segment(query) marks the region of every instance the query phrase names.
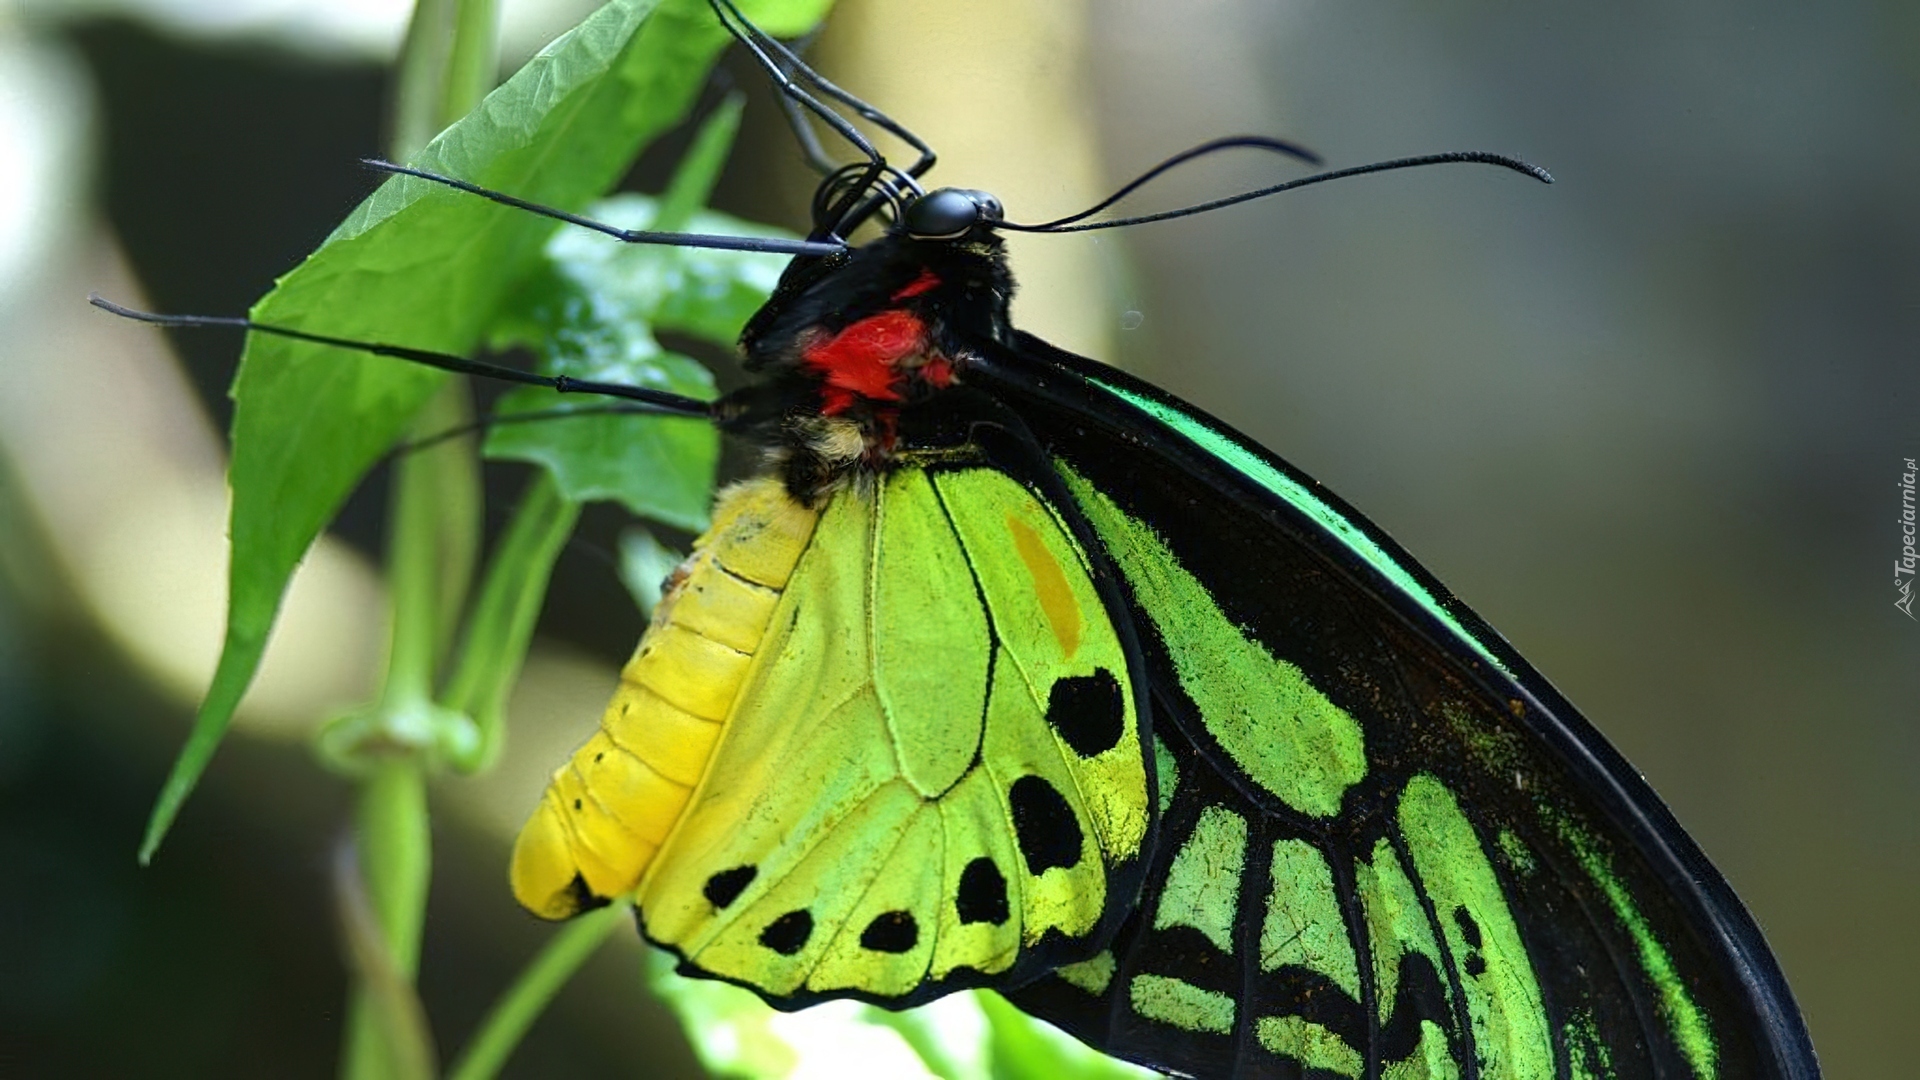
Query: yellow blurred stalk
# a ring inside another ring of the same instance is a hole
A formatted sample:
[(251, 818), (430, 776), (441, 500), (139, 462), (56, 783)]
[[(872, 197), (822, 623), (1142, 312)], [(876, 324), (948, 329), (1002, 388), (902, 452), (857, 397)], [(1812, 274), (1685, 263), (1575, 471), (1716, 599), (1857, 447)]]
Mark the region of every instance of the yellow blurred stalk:
[[(109, 236), (91, 218), (88, 179), (93, 117), (86, 83), (73, 57), (0, 22), (0, 143), (10, 152), (0, 197), (0, 458), (8, 476), (10, 518), (0, 523), (0, 546), (41, 548), (52, 560), (46, 579), (23, 583), (33, 595), (74, 606), (182, 703), (196, 702), (210, 678), (223, 634), (227, 553), (225, 464), (220, 442), (161, 333), (93, 310), (85, 301), (91, 291), (139, 306), (141, 296)], [(297, 577), (260, 677), (239, 716), (246, 730), (302, 733), (325, 712), (366, 694), (383, 631), (378, 585), (369, 569), (341, 545), (323, 539)]]
[[(228, 551), (225, 461), (219, 440), (160, 332), (98, 312), (84, 303), (90, 290), (139, 306), (141, 297), (110, 242), (96, 233), (78, 260), (58, 259), (67, 271), (46, 282), (47, 302), (5, 329), (11, 346), (0, 357), (7, 392), (0, 396), (0, 446), (75, 599), (111, 638), (162, 687), (186, 703), (198, 702), (212, 674), (224, 630)], [(331, 709), (366, 697), (384, 634), (384, 606), (373, 570), (347, 547), (323, 536), (297, 573), (258, 678), (237, 715), (242, 729), (300, 736)]]

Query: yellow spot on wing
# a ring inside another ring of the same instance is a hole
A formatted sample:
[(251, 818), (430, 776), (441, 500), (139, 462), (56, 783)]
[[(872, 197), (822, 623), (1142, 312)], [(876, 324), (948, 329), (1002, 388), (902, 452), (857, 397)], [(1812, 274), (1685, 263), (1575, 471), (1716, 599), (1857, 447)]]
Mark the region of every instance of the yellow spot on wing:
[(1071, 660), (1078, 651), (1082, 631), (1079, 607), (1065, 573), (1049, 551), (1044, 541), (1033, 527), (1010, 512), (1005, 519), (1017, 552), (1032, 576), (1035, 594), (1065, 657)]

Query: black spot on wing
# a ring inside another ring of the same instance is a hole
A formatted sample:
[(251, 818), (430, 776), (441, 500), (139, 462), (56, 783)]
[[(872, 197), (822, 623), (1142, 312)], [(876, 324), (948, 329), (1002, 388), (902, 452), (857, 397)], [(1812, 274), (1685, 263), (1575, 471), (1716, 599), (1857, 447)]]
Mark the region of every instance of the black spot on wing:
[(1463, 906), (1456, 906), (1453, 911), (1453, 917), (1460, 930), (1463, 940), (1468, 947), (1468, 951), (1462, 963), (1462, 969), (1468, 976), (1477, 978), (1486, 971), (1486, 962), (1480, 951), (1482, 944), (1482, 932), (1469, 911)]
[(1464, 905), (1454, 907), (1453, 916), (1466, 943), (1472, 948), (1477, 949), (1482, 947), (1482, 938), (1481, 931), (1471, 914)]
[(703, 886), (703, 895), (717, 909), (724, 909), (733, 902), (756, 877), (758, 869), (751, 865), (744, 865), (713, 874)]
[[(1403, 952), (1399, 958), (1395, 992), (1391, 1002), (1382, 1002), (1386, 1015), (1379, 1026), (1377, 1043), (1380, 1060), (1387, 1062), (1398, 1062), (1412, 1057), (1423, 1037), (1422, 1022), (1429, 1021), (1447, 1036), (1447, 1051), (1457, 1062), (1463, 1049), (1453, 1028), (1456, 1018), (1448, 1002), (1445, 980), (1432, 959), (1418, 952)], [(1593, 1076), (1604, 1076), (1604, 1072), (1593, 1072)]]
[(862, 933), (860, 941), (862, 947), (873, 951), (897, 954), (908, 952), (917, 944), (918, 935), (916, 922), (910, 912), (903, 911), (890, 911), (875, 917)]
[(962, 924), (985, 923), (998, 926), (1006, 922), (1010, 914), (1006, 879), (990, 857), (982, 856), (971, 860), (963, 870), (955, 900), (956, 911)]
[(796, 954), (806, 945), (813, 928), (813, 921), (809, 911), (801, 909), (786, 913), (773, 921), (760, 934), (760, 943), (778, 953), (789, 956)]
[(1106, 668), (1100, 668), (1090, 675), (1065, 677), (1054, 682), (1049, 693), (1046, 720), (1081, 758), (1089, 758), (1113, 748), (1120, 741), (1125, 729), (1125, 705), (1123, 689), (1114, 674)]
[(1008, 792), (1009, 800), (1017, 841), (1031, 875), (1038, 876), (1051, 867), (1070, 868), (1080, 860), (1083, 836), (1069, 802), (1048, 782), (1039, 776), (1027, 775), (1015, 781)]

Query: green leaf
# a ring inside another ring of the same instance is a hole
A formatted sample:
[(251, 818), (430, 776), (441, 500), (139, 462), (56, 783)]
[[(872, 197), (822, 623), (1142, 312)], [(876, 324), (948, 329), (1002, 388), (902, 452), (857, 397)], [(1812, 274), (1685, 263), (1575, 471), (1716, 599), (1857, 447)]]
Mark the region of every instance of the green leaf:
[[(494, 460), (520, 460), (541, 464), (557, 479), (563, 497), (570, 502), (616, 500), (633, 513), (694, 532), (705, 528), (718, 458), (718, 444), (711, 426), (703, 420), (596, 414), (596, 404), (567, 401), (556, 406), (548, 393), (517, 390), (503, 397), (497, 409), (501, 415), (581, 412), (560, 422), (498, 426), (489, 434), (485, 455)], [(696, 396), (710, 396), (711, 387), (698, 363), (678, 355), (661, 353), (652, 361), (657, 377), (622, 380), (639, 385), (662, 387)]]
[(471, 773), (490, 767), (502, 746), (507, 698), (521, 670), (555, 560), (577, 522), (580, 506), (563, 498), (551, 476), (542, 472), (528, 486), (490, 560), (443, 698), (446, 708), (472, 716), (477, 738), (473, 754), (451, 758), (454, 767)]
[[(232, 555), (227, 633), (212, 685), (148, 822), (139, 857), (148, 862), (214, 752), (256, 670), (291, 572), (326, 522), (446, 376), (442, 373), (335, 349), (252, 335), (234, 385)], [(613, 0), (540, 54), (420, 153), (415, 164), (561, 208), (578, 208), (615, 182), (642, 145), (683, 115), (726, 36), (701, 0)], [(464, 354), (478, 341), (502, 299), (536, 258), (552, 223), (422, 181), (397, 176), (385, 183), (250, 313), (255, 320), (346, 337)], [(812, 25), (826, 0), (765, 0), (745, 7), (768, 32), (790, 34)]]
[(384, 1080), (429, 1080), (436, 1075), (433, 1036), (415, 987), (431, 870), (432, 852), (425, 776), (418, 767), (404, 759), (391, 759), (374, 769), (360, 789), (355, 810), (354, 843), (338, 850), (335, 872), (336, 904), (343, 921), (354, 978), (342, 1075), (349, 1077), (379, 1076)]
[[(546, 247), (547, 266), (512, 297), (494, 330), (494, 346), (530, 345), (548, 374), (650, 387), (706, 399), (715, 395), (710, 374), (695, 361), (664, 349), (654, 337), (655, 328), (673, 330), (730, 347), (748, 318), (766, 301), (785, 263), (784, 257), (755, 253), (628, 244), (571, 225), (556, 233)], [(501, 398), (499, 414), (582, 412), (564, 422), (501, 424), (488, 433), (487, 457), (535, 462), (552, 471), (569, 500), (616, 499), (636, 514), (695, 532), (705, 527), (718, 455), (718, 436), (707, 421), (603, 412), (607, 404), (538, 388), (520, 388)], [(622, 228), (655, 228), (658, 200), (624, 194), (595, 204), (589, 211), (594, 218)], [(677, 222), (692, 231), (767, 236), (784, 234), (722, 214), (698, 211)], [(704, 162), (695, 154), (681, 172), (697, 175)]]
[(691, 218), (705, 207), (724, 167), (738, 133), (746, 95), (735, 91), (730, 93), (703, 123), (687, 153), (677, 168), (668, 189), (663, 195), (652, 228), (661, 231), (684, 231)]
[(771, 1080), (788, 1076), (799, 1063), (800, 1052), (774, 1029), (777, 1014), (749, 990), (716, 981), (681, 977), (674, 973), (675, 961), (663, 950), (649, 949), (646, 964), (646, 983), (677, 1016), (698, 1058), (712, 1076), (745, 1080)]
[[(662, 950), (651, 950), (647, 963), (647, 984), (678, 1016), (696, 1053), (711, 1075), (736, 1080), (780, 1080), (795, 1075), (826, 1075), (856, 1071), (871, 1075), (884, 1066), (907, 1076), (916, 1057), (925, 1074), (951, 1080), (1149, 1080), (1160, 1074), (1104, 1055), (1049, 1024), (1026, 1015), (990, 991), (961, 992), (909, 1011), (895, 1012), (851, 1002), (832, 1002), (795, 1013), (777, 1013), (750, 991), (718, 981), (676, 975), (674, 959)], [(849, 1067), (849, 1055), (860, 1054), (864, 1070)]]

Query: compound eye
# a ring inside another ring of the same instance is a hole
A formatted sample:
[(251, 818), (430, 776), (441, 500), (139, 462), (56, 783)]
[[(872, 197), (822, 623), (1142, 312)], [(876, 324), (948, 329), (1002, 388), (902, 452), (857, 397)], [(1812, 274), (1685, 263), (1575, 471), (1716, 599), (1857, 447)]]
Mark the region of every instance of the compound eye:
[(960, 238), (983, 220), (998, 220), (998, 201), (992, 201), (992, 211), (981, 205), (981, 193), (954, 188), (942, 188), (928, 193), (908, 206), (903, 221), (907, 233), (917, 240), (946, 240)]

